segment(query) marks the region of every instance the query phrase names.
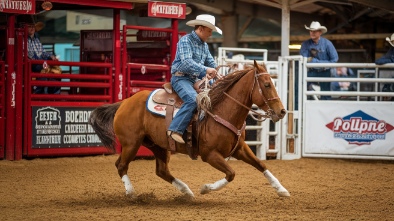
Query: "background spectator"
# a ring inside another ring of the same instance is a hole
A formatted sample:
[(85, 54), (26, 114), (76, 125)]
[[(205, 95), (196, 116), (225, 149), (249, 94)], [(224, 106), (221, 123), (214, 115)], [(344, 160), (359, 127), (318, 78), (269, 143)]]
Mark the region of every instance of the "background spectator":
[[(338, 54), (332, 42), (325, 38), (320, 36), (328, 31), (325, 26), (321, 26), (319, 22), (313, 21), (309, 27), (305, 26), (306, 29), (309, 30), (311, 38), (303, 42), (301, 46), (300, 53), (303, 57), (306, 57), (309, 63), (334, 63), (338, 61)], [(331, 75), (330, 68), (308, 68), (308, 77), (330, 77)], [(320, 91), (330, 91), (330, 82), (320, 82)], [(326, 100), (331, 99), (331, 96), (321, 96), (321, 100)], [(308, 82), (308, 90), (310, 90), (312, 82)]]

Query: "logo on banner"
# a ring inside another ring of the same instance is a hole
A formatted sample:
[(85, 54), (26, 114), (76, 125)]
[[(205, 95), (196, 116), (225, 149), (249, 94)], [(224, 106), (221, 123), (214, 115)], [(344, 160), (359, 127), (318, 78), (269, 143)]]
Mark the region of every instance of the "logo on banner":
[(344, 117), (337, 117), (331, 122), (325, 126), (334, 132), (334, 138), (345, 139), (349, 144), (364, 145), (369, 145), (375, 140), (386, 140), (386, 134), (394, 129), (393, 125), (387, 123), (383, 120), (380, 120), (373, 117), (360, 110)]
[(0, 12), (9, 13), (32, 14), (35, 14), (35, 0), (0, 0)]
[(173, 18), (180, 19), (185, 19), (186, 15), (186, 5), (185, 3), (181, 3), (157, 2), (149, 1), (148, 4), (148, 16), (151, 17)]

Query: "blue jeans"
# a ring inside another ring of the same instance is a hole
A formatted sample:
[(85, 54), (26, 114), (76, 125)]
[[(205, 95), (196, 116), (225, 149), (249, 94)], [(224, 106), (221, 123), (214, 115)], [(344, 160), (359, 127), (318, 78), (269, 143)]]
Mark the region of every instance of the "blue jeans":
[(171, 81), (172, 86), (175, 91), (180, 97), (184, 102), (180, 109), (177, 113), (169, 126), (169, 130), (181, 134), (183, 134), (190, 122), (197, 107), (196, 96), (197, 98), (197, 93), (193, 87), (195, 80), (187, 76), (172, 76)]
[[(331, 75), (330, 69), (328, 69), (323, 71), (309, 70), (308, 73), (307, 72), (308, 77), (330, 77)], [(330, 91), (330, 82), (319, 82), (321, 92), (322, 91)], [(321, 96), (320, 100), (331, 100), (331, 96)], [(310, 84), (314, 83), (312, 82), (308, 82), (308, 88), (310, 88)]]

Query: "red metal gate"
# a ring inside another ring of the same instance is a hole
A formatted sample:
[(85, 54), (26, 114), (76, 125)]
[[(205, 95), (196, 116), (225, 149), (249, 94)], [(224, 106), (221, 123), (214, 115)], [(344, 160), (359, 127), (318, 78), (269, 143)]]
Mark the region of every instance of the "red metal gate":
[[(77, 73), (64, 72), (61, 74), (51, 74), (34, 73), (29, 70), (25, 72), (26, 86), (25, 97), (30, 99), (25, 100), (24, 128), (26, 128), (26, 135), (24, 155), (29, 156), (48, 156), (71, 155), (101, 154), (108, 153), (93, 130), (88, 123), (90, 112), (95, 108), (106, 103), (113, 103), (112, 64), (107, 63), (87, 62), (53, 62), (47, 61), (48, 65), (56, 65), (67, 66), (69, 70), (73, 70), (77, 67), (80, 71)], [(63, 89), (61, 94), (33, 94), (32, 92), (34, 87), (60, 87)], [(95, 67), (96, 73), (86, 73), (81, 71), (85, 67)], [(27, 64), (41, 64), (46, 61), (32, 61)], [(95, 94), (91, 94), (89, 89), (95, 89)], [(52, 81), (41, 79), (43, 78), (52, 79)]]
[(4, 159), (5, 141), (5, 95), (5, 62), (0, 60), (0, 159)]

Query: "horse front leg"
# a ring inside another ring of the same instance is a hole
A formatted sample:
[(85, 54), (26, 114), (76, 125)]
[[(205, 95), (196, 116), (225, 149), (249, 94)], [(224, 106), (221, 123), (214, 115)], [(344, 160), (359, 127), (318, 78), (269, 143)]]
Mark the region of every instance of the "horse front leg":
[(202, 160), (208, 163), (215, 168), (222, 172), (226, 174), (226, 177), (211, 184), (205, 184), (201, 187), (200, 192), (202, 194), (206, 194), (212, 191), (217, 191), (223, 188), (234, 179), (235, 175), (235, 171), (231, 168), (227, 162), (221, 154), (215, 151), (211, 151), (209, 154), (202, 156)]
[(148, 147), (154, 154), (156, 161), (156, 175), (175, 186), (180, 192), (184, 194), (188, 197), (192, 199), (194, 199), (194, 195), (192, 191), (190, 189), (187, 184), (186, 184), (180, 180), (172, 176), (169, 170), (168, 166), (171, 154), (171, 152), (158, 146), (151, 146), (153, 147)]
[(289, 197), (290, 195), (286, 188), (283, 187), (279, 181), (267, 168), (265, 164), (256, 157), (250, 148), (244, 141), (240, 141), (240, 143), (238, 147), (238, 150), (234, 153), (233, 157), (234, 157), (239, 160), (241, 160), (251, 165), (263, 173), (266, 179), (268, 180), (272, 187), (276, 189), (278, 196), (283, 197)]

